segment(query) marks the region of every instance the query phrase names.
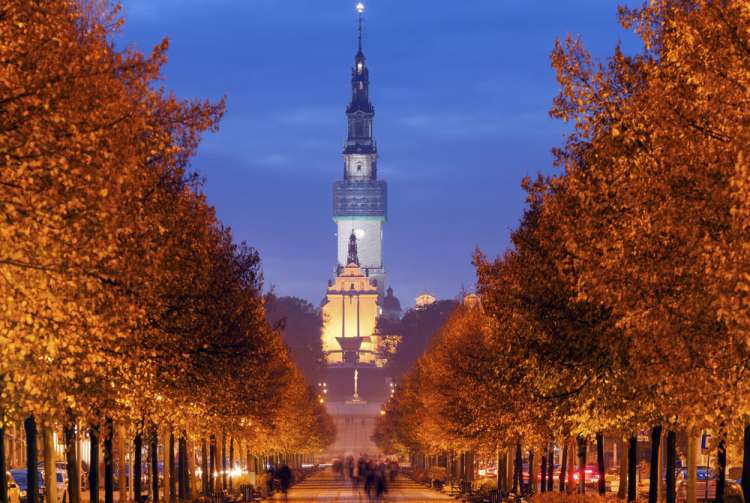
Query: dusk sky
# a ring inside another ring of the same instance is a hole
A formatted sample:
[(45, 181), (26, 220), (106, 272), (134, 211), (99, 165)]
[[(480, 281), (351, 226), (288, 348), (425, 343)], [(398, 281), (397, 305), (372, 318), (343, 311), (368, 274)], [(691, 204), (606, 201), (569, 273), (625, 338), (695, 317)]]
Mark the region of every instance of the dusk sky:
[[(562, 143), (565, 126), (547, 115), (558, 86), (548, 60), (555, 38), (579, 34), (596, 57), (609, 55), (619, 40), (630, 52), (637, 46), (632, 35), (618, 27), (615, 2), (603, 0), (369, 0), (367, 4), (364, 48), (370, 71), (372, 100), (376, 109), (375, 134), (380, 149), (379, 175), (389, 183), (389, 219), (384, 232), (384, 260), (389, 282), (406, 308), (413, 305), (414, 297), (425, 289), (441, 298), (454, 297), (463, 287), (471, 291), (475, 280), (470, 257), (477, 246), (491, 257), (501, 253), (508, 246), (510, 230), (518, 223), (525, 202), (520, 180), (539, 171), (552, 172), (550, 149)], [(120, 41), (146, 52), (164, 36), (171, 38), (170, 59), (165, 71), (166, 86), (184, 98), (228, 98), (228, 108), (218, 133), (207, 135), (192, 168), (208, 179), (204, 189), (222, 221), (233, 228), (235, 238), (258, 248), (262, 255), (266, 286), (283, 295), (300, 296), (318, 305), (336, 264), (335, 226), (332, 220), (331, 186), (342, 174), (342, 147), (346, 134), (345, 108), (350, 98), (350, 73), (356, 48), (356, 17), (354, 0), (123, 0), (126, 23)]]

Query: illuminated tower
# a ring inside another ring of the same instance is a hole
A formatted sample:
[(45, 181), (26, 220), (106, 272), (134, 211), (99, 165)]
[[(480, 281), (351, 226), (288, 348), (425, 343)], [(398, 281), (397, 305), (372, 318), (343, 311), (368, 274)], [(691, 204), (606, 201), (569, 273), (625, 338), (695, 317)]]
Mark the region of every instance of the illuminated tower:
[(344, 161), (343, 180), (335, 182), (333, 189), (333, 218), (337, 225), (338, 247), (337, 276), (347, 265), (349, 242), (352, 233), (356, 236), (360, 266), (366, 277), (370, 278), (377, 289), (380, 299), (385, 294), (385, 273), (382, 256), (383, 225), (387, 218), (387, 187), (385, 181), (377, 179), (377, 145), (373, 138), (373, 122), (375, 111), (369, 99), (369, 73), (362, 47), (364, 4), (356, 6), (359, 13), (358, 26), (358, 49), (352, 74), (352, 97), (346, 111), (348, 122), (348, 134), (343, 153)]

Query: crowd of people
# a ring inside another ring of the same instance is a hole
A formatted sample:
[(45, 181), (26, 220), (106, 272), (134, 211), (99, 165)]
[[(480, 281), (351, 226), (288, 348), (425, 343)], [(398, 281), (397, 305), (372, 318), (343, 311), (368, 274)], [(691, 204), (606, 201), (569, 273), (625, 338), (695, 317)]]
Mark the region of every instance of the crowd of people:
[(374, 460), (364, 455), (355, 461), (354, 456), (349, 456), (344, 460), (336, 460), (333, 464), (333, 470), (336, 476), (341, 480), (347, 479), (351, 482), (353, 491), (359, 493), (361, 483), (369, 501), (379, 502), (387, 492), (389, 483), (394, 481), (399, 471), (398, 461), (390, 460), (386, 461), (382, 459)]

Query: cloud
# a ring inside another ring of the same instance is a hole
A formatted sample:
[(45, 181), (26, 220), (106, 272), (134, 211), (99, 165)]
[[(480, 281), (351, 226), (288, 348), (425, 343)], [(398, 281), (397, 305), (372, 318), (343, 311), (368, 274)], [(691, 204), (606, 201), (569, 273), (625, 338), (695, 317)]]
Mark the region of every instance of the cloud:
[(435, 136), (454, 138), (461, 138), (492, 135), (498, 133), (498, 125), (496, 120), (479, 120), (476, 115), (440, 113), (433, 114), (416, 114), (404, 116), (400, 121), (402, 125), (408, 128), (429, 133)]
[(263, 164), (276, 165), (281, 165), (290, 163), (292, 160), (291, 156), (281, 153), (272, 153), (264, 156), (259, 159), (259, 162)]
[(498, 109), (496, 115), (490, 115), (451, 113), (426, 113), (405, 115), (398, 121), (399, 125), (425, 135), (439, 138), (458, 139), (495, 137), (501, 134), (506, 135), (515, 135), (522, 131), (527, 133), (550, 129), (558, 123), (550, 119), (546, 110), (527, 110), (514, 113), (508, 113)]
[(299, 108), (282, 112), (277, 115), (275, 120), (281, 124), (306, 127), (313, 126), (337, 126), (342, 124), (344, 119), (343, 106), (339, 106), (335, 107), (331, 106), (313, 106), (307, 107)]

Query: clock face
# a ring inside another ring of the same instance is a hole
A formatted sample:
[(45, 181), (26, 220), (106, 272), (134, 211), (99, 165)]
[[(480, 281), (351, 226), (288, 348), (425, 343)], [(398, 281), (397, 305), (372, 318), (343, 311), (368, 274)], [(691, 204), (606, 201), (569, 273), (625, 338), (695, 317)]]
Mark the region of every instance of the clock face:
[(360, 240), (364, 238), (366, 234), (364, 230), (359, 228), (354, 230), (354, 233), (357, 239)]

